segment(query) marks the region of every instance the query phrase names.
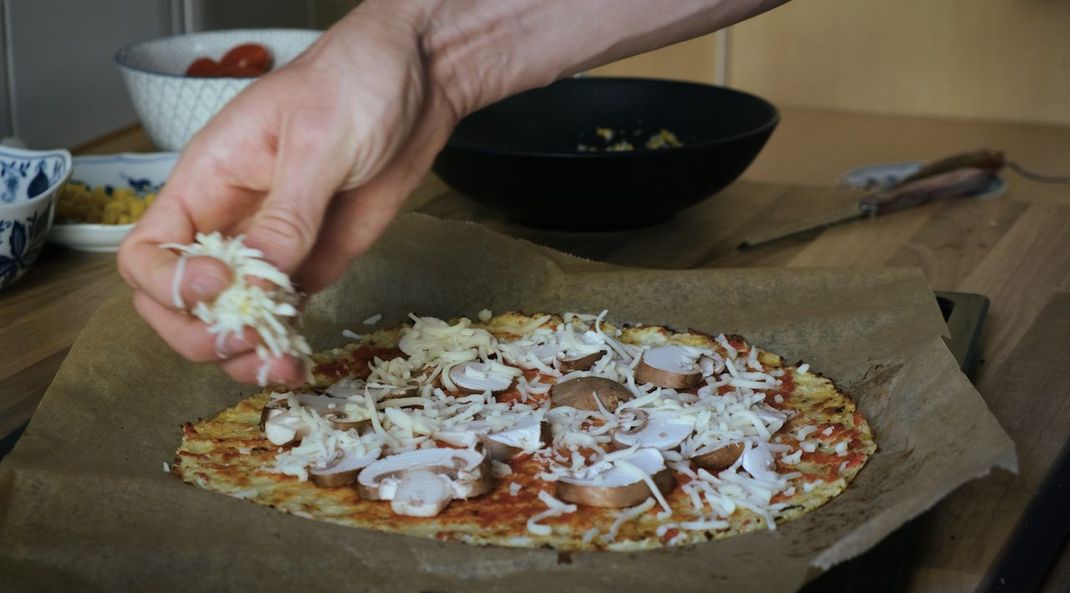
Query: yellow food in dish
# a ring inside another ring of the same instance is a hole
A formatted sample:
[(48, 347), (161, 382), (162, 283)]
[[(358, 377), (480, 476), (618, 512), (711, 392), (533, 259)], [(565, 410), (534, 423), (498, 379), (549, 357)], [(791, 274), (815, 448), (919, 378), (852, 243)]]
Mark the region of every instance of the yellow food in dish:
[[(636, 143), (640, 144), (642, 148), (649, 150), (656, 150), (680, 147), (684, 145), (672, 131), (666, 129), (662, 129), (648, 136), (643, 141), (644, 130), (626, 131), (619, 131), (604, 127), (599, 127), (594, 131), (598, 139), (595, 145), (579, 143), (576, 148), (581, 152), (626, 152), (636, 150)], [(635, 142), (628, 140), (625, 136), (630, 136)]]
[(60, 196), (57, 206), (56, 219), (58, 223), (88, 223), (121, 225), (136, 223), (156, 198), (156, 194), (152, 192), (140, 194), (130, 187), (91, 186), (77, 181), (70, 181)]

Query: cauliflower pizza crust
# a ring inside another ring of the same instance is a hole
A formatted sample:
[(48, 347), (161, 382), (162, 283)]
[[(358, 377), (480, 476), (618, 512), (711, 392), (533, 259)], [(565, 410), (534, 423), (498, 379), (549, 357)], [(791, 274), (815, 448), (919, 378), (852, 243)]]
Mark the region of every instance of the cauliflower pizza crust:
[[(853, 401), (828, 379), (747, 343), (740, 337), (676, 331), (657, 326), (612, 326), (600, 316), (507, 313), (493, 317), (485, 311), (479, 321), (414, 318), (411, 324), (363, 336), (343, 348), (314, 355), (313, 383), (295, 392), (269, 388), (204, 421), (186, 424), (172, 472), (188, 483), (307, 518), (380, 531), (478, 544), (580, 550), (641, 550), (696, 543), (769, 528), (815, 509), (841, 493), (877, 449), (870, 428)], [(440, 468), (420, 474), (425, 481), (409, 488), (404, 471), (384, 466), (415, 452), (470, 455), (471, 468), (454, 457), (448, 475)], [(623, 387), (620, 402), (595, 389), (589, 411), (557, 386), (595, 376)], [(342, 485), (318, 485), (311, 473), (336, 471)], [(407, 502), (402, 500), (413, 487), (419, 494)], [(346, 462), (363, 469), (340, 472)], [(603, 499), (611, 506), (591, 506)]]

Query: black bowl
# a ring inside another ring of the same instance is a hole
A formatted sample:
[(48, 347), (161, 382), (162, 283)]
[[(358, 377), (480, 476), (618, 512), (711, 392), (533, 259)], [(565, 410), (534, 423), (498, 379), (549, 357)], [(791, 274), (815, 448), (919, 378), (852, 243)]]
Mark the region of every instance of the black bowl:
[[(608, 230), (640, 227), (669, 219), (674, 213), (715, 194), (736, 179), (756, 157), (780, 119), (774, 106), (757, 96), (721, 87), (668, 80), (625, 78), (581, 78), (564, 80), (502, 100), (468, 116), (460, 123), (435, 162), (433, 170), (450, 187), (520, 223), (536, 227), (575, 230)], [(631, 140), (637, 149), (623, 152), (581, 150), (581, 146), (607, 146), (596, 134), (596, 128), (609, 128)], [(674, 132), (683, 146), (659, 149), (644, 149), (645, 139), (663, 129)]]

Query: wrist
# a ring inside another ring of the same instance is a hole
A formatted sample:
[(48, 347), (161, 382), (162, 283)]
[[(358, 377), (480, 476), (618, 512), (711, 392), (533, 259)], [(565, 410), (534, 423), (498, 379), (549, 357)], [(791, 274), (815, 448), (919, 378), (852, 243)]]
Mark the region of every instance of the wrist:
[(421, 46), (427, 59), (433, 82), (441, 88), (460, 117), (505, 97), (617, 59), (708, 33), (769, 9), (786, 0), (674, 0), (670, 2), (652, 2), (647, 0), (503, 0), (492, 2), (477, 0), (425, 0), (420, 3), (426, 11), (425, 27), (421, 30)]
[(511, 2), (481, 2), (477, 0), (443, 0), (431, 3), (425, 25), (421, 32), (421, 48), (426, 60), (431, 84), (438, 88), (449, 104), (458, 120), (486, 105), (526, 89), (548, 84), (565, 75), (555, 61), (542, 54), (539, 47), (528, 46), (529, 36), (539, 32), (523, 30), (522, 16), (533, 11), (533, 2), (523, 0)]

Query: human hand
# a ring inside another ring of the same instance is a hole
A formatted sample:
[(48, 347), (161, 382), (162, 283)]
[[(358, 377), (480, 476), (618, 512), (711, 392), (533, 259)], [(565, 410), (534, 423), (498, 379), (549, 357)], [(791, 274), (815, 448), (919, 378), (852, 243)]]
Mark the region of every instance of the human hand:
[[(237, 381), (253, 382), (262, 363), (256, 356), (257, 335), (250, 329), (225, 341), (219, 352), (205, 325), (185, 312), (196, 303), (210, 301), (230, 282), (229, 270), (214, 258), (191, 258), (174, 285), (178, 256), (159, 245), (192, 242), (196, 233), (218, 231), (227, 236), (246, 234), (246, 244), (261, 250), (267, 260), (292, 277), (298, 290), (312, 294), (331, 282), (382, 233), (409, 193), (418, 185), (459, 118), (498, 99), (619, 58), (702, 34), (771, 8), (784, 0), (684, 0), (668, 3), (603, 0), (365, 0), (296, 61), (252, 83), (192, 139), (159, 197), (119, 250), (119, 271), (135, 290), (135, 308), (173, 349), (193, 361), (216, 361)], [(297, 360), (271, 360), (268, 381), (297, 385), (305, 378)]]
[[(420, 12), (404, 11), (404, 3), (381, 3), (362, 13), (358, 9), (294, 62), (252, 83), (192, 139), (154, 205), (122, 244), (118, 257), (121, 275), (135, 288), (135, 308), (172, 348), (193, 362), (215, 361), (237, 381), (253, 382), (262, 363), (253, 351), (259, 339), (252, 329), (227, 340), (219, 351), (205, 324), (185, 312), (199, 302), (211, 300), (230, 283), (230, 272), (220, 261), (202, 256), (188, 259), (179, 286), (181, 300), (172, 296), (178, 256), (160, 244), (192, 242), (196, 233), (218, 231), (227, 236), (246, 235), (246, 245), (262, 250), (265, 259), (293, 278), (298, 290), (313, 294), (341, 275), (351, 259), (365, 250), (381, 234), (411, 190), (420, 182), (457, 120), (445, 95), (429, 76), (420, 44)], [(296, 360), (271, 360), (268, 381), (295, 384), (305, 378)]]

